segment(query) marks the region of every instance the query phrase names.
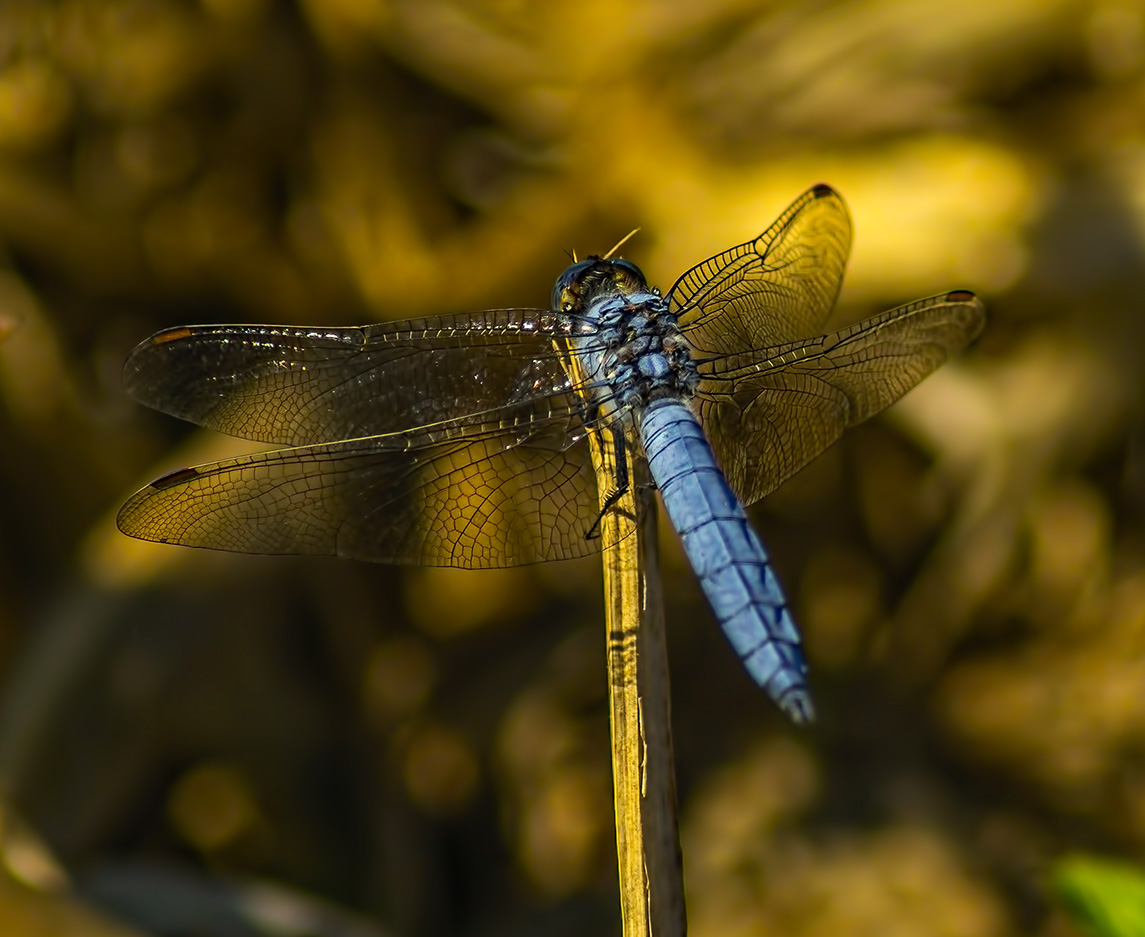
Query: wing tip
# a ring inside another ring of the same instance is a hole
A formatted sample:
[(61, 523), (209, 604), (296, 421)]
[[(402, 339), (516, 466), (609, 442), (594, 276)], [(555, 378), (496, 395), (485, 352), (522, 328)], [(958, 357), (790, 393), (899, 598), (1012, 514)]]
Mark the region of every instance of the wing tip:
[(985, 328), (986, 320), (986, 308), (981, 299), (971, 291), (963, 289), (955, 289), (943, 295), (943, 302), (964, 306), (964, 314), (968, 329), (967, 342), (971, 341), (978, 337)]
[(133, 538), (160, 543), (169, 543), (174, 542), (168, 537), (156, 535), (153, 531), (149, 530), (150, 524), (147, 506), (152, 503), (150, 498), (154, 493), (178, 486), (197, 478), (202, 474), (198, 468), (188, 467), (179, 469), (163, 474), (135, 493), (121, 506), (115, 517), (115, 525), (120, 532)]
[(815, 199), (819, 199), (831, 197), (837, 197), (837, 192), (829, 185), (825, 183), (818, 183), (809, 190), (809, 194)]
[(136, 396), (135, 388), (139, 380), (161, 368), (168, 359), (159, 357), (165, 353), (157, 350), (192, 337), (194, 333), (193, 327), (179, 326), (164, 329), (143, 340), (132, 349), (124, 363), (122, 373), (122, 379), (129, 392)]

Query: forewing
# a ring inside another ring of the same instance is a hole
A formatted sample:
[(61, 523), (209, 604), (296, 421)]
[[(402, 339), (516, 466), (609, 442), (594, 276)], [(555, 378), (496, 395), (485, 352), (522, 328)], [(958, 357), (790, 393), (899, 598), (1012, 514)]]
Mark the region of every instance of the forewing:
[(597, 512), (596, 486), (585, 444), (567, 445), (580, 432), (565, 419), (555, 417), (515, 426), (469, 420), (459, 424), (263, 453), (172, 472), (136, 493), (121, 509), (116, 522), (123, 533), (146, 540), (244, 553), (333, 555), (377, 562), (480, 568), (501, 567), (587, 555), (600, 549), (602, 541), (585, 539)]
[(968, 291), (955, 291), (910, 303), (827, 335), (775, 347), (760, 353), (745, 353), (704, 363), (697, 405), (699, 416), (728, 480), (746, 505), (762, 498), (834, 442), (846, 428), (864, 420), (891, 404), (979, 334), (986, 318), (982, 303)]
[(214, 325), (183, 327), (162, 331), (136, 347), (125, 366), (126, 387), (141, 402), (169, 414), (232, 435), (283, 445), (298, 446), (386, 434), (454, 419), (515, 403), (561, 393), (570, 386), (552, 345), (570, 326), (560, 315), (540, 310), (496, 310), (475, 314), (426, 318), (349, 328), (304, 328), (252, 325)]
[(693, 347), (701, 355), (719, 355), (764, 348), (812, 336), (821, 331), (838, 294), (851, 243), (851, 222), (843, 199), (827, 185), (819, 185), (802, 194), (760, 237), (722, 252), (685, 272), (672, 288), (668, 296)]

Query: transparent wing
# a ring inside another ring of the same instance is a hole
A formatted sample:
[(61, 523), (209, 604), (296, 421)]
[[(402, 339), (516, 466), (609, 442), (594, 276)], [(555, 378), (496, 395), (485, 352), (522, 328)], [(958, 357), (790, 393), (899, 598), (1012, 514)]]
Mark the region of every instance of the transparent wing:
[(125, 534), (147, 540), (246, 553), (337, 555), (370, 561), (479, 568), (500, 567), (587, 555), (600, 549), (603, 541), (585, 539), (597, 512), (596, 485), (585, 444), (569, 445), (584, 433), (573, 416), (527, 419), (527, 407), (520, 407), (517, 422), (473, 418), (398, 433), (267, 452), (173, 472), (136, 493), (120, 510), (116, 523)]
[(907, 304), (830, 334), (771, 347), (762, 352), (734, 354), (702, 363), (697, 413), (727, 477), (746, 505), (765, 496), (835, 441), (847, 428), (886, 408), (978, 335), (986, 319), (983, 304), (970, 292), (954, 291)]
[(568, 380), (553, 347), (553, 339), (569, 334), (570, 321), (554, 313), (524, 309), (428, 318), (350, 328), (301, 328), (255, 325), (214, 325), (174, 328), (158, 333), (135, 348), (125, 366), (124, 379), (129, 392), (143, 403), (164, 412), (228, 434), (282, 445), (297, 446), (392, 433), (494, 409), (505, 404), (553, 396), (553, 406), (571, 406)]
[(767, 231), (755, 239), (718, 254), (684, 273), (669, 292), (669, 299), (693, 348), (702, 356), (728, 354), (761, 349), (811, 336), (821, 331), (837, 297), (851, 243), (851, 222), (843, 199), (827, 185), (817, 185), (798, 198)]

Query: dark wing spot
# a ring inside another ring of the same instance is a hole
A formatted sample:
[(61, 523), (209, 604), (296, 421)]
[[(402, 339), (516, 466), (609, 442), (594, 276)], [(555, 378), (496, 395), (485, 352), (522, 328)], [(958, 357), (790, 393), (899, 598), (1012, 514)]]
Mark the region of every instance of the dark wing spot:
[(151, 342), (156, 345), (160, 345), (175, 341), (181, 340), (189, 337), (192, 333), (191, 329), (187, 327), (176, 327), (159, 332), (152, 337)]
[(972, 301), (976, 295), (969, 291), (963, 290), (956, 290), (948, 293), (945, 297), (946, 301), (951, 302), (965, 302)]
[(183, 468), (168, 473), (159, 477), (150, 483), (150, 487), (159, 490), (163, 490), (185, 482), (195, 478), (200, 474), (198, 470), (194, 468)]

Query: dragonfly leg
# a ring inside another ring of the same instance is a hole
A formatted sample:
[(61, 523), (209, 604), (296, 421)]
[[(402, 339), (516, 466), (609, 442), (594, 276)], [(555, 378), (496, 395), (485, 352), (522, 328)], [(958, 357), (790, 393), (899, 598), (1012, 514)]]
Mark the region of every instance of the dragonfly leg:
[(628, 491), (630, 483), (625, 438), (623, 432), (615, 428), (611, 430), (614, 445), (616, 472), (616, 486), (606, 497), (600, 511), (586, 534), (586, 539), (596, 539), (600, 533), (599, 529), (605, 515)]

